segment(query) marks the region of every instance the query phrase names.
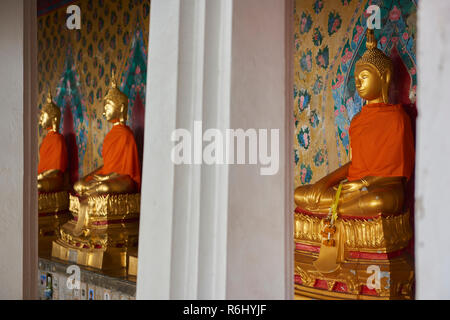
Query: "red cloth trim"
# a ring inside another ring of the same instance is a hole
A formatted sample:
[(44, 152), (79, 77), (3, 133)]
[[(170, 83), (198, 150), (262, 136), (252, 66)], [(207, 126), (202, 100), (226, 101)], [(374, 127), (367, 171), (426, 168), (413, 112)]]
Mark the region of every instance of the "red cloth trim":
[(332, 289), (332, 291), (336, 292), (347, 293), (348, 293), (348, 288), (346, 284), (347, 283), (341, 282), (336, 282)]
[(364, 285), (361, 287), (360, 294), (374, 296), (378, 296), (378, 294), (376, 290), (377, 289), (370, 289), (365, 285)]
[[(406, 250), (406, 248), (402, 248), (402, 249), (395, 251), (387, 253), (374, 253), (370, 252), (352, 251), (348, 251), (348, 257), (352, 259), (375, 260), (387, 260), (395, 258), (401, 256)], [(296, 242), (295, 247), (296, 250), (301, 250), (311, 252), (320, 253), (320, 247), (318, 246), (309, 245)]]
[(301, 250), (305, 251), (314, 252), (318, 253), (320, 251), (320, 247), (318, 246), (316, 246), (308, 245), (296, 242), (295, 244), (296, 250)]
[(302, 279), (300, 275), (294, 275), (294, 282), (297, 284), (301, 284), (299, 285), (303, 284), (303, 283)]
[(316, 280), (313, 287), (316, 288), (328, 290), (328, 282), (325, 280), (316, 279)]

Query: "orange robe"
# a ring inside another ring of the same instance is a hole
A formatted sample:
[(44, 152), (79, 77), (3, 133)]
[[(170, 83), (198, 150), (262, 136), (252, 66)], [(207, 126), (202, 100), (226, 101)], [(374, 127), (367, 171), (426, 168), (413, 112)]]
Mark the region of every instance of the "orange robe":
[(392, 105), (381, 103), (364, 106), (359, 114), (352, 120), (349, 131), (352, 153), (352, 161), (349, 169), (348, 180), (352, 181), (360, 179), (366, 176), (391, 177), (403, 177), (410, 178), (414, 165), (415, 156), (413, 135), (410, 120), (401, 105)]
[(141, 177), (140, 168), (137, 148), (133, 133), (128, 126), (120, 124), (121, 125), (115, 125), (106, 136), (103, 143), (102, 155), (104, 164), (102, 169), (97, 174), (106, 175), (114, 172), (115, 173), (123, 175), (129, 175), (140, 187)]
[(66, 145), (65, 140), (63, 135), (54, 131), (49, 131), (46, 136), (43, 140), (39, 151), (40, 157), (38, 167), (38, 174), (50, 170), (60, 170), (61, 172), (65, 172), (67, 168), (68, 162), (68, 158)]

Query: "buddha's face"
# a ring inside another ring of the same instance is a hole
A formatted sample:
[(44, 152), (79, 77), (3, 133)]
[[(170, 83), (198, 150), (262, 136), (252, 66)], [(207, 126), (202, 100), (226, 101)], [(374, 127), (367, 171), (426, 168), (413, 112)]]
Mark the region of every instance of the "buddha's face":
[(120, 106), (117, 106), (117, 104), (111, 100), (107, 99), (105, 102), (104, 107), (104, 111), (103, 115), (107, 120), (108, 121), (112, 122), (119, 121), (119, 120), (121, 116), (121, 110)]
[(39, 124), (42, 128), (47, 129), (52, 127), (52, 120), (49, 114), (44, 110), (42, 110), (40, 114), (39, 120)]
[(356, 67), (355, 72), (355, 82), (356, 88), (360, 97), (368, 101), (371, 101), (376, 99), (382, 97), (383, 87), (383, 82), (377, 71), (373, 66), (369, 65), (365, 65)]

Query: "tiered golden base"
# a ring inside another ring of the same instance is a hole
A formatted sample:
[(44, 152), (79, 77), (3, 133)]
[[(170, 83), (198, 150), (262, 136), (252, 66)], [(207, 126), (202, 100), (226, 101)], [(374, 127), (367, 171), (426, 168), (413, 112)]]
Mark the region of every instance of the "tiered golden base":
[[(74, 218), (61, 227), (58, 239), (52, 243), (52, 256), (59, 259), (98, 269), (107, 270), (127, 267), (127, 253), (130, 248), (136, 248), (138, 240), (140, 194), (120, 194), (118, 195), (109, 195), (93, 196), (82, 200), (75, 196), (70, 195), (70, 209)], [(76, 232), (80, 209), (80, 200), (82, 205), (86, 205), (88, 214), (86, 226), (80, 232)]]
[[(315, 267), (314, 263), (318, 258), (321, 245), (320, 231), (323, 227), (325, 215), (310, 214), (298, 208), (295, 214), (295, 299), (350, 299), (373, 300), (413, 299), (413, 292), (414, 272), (412, 259), (405, 249), (412, 237), (408, 212), (401, 215), (387, 217), (380, 215), (373, 219), (355, 218), (347, 218), (341, 221), (343, 230), (344, 254), (344, 260), (338, 263), (339, 267), (333, 273), (322, 273)], [(378, 285), (374, 287), (377, 274), (380, 281)]]
[(52, 243), (57, 237), (59, 227), (68, 221), (71, 217), (69, 210), (69, 194), (65, 190), (60, 192), (48, 193), (40, 193), (38, 196), (38, 211), (39, 237), (38, 241), (39, 255), (46, 257), (50, 255), (52, 248)]

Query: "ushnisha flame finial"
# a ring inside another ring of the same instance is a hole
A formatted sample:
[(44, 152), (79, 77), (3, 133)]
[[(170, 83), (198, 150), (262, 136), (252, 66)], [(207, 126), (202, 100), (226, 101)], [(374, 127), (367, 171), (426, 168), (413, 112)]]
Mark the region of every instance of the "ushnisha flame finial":
[(115, 72), (113, 68), (111, 78), (111, 88), (117, 88), (117, 85), (115, 77)]
[(49, 88), (48, 91), (46, 102), (47, 104), (51, 104), (53, 102), (52, 93), (51, 95), (51, 91)]
[(377, 42), (375, 38), (374, 31), (373, 29), (367, 29), (366, 38), (366, 47), (368, 50), (372, 50), (372, 49), (376, 48), (377, 44)]
[(366, 38), (366, 46), (367, 50), (356, 64), (357, 67), (365, 64), (369, 64), (373, 66), (378, 71), (380, 76), (384, 74), (388, 69), (392, 75), (393, 69), (393, 64), (391, 58), (387, 56), (384, 52), (377, 48), (377, 42), (374, 33), (374, 29), (367, 29)]

